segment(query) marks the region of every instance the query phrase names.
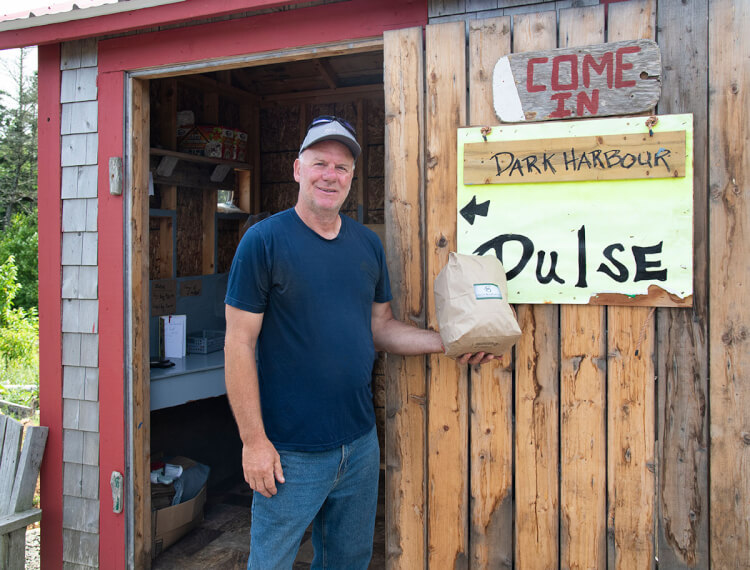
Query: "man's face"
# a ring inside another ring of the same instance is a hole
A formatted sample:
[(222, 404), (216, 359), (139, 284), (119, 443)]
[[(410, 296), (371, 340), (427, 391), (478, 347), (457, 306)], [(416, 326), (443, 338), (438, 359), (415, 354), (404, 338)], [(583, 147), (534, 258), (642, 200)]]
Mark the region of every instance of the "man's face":
[(300, 187), (297, 205), (313, 213), (325, 213), (338, 212), (348, 195), (353, 177), (354, 161), (352, 154), (345, 145), (335, 141), (324, 141), (307, 148), (294, 163), (294, 176)]

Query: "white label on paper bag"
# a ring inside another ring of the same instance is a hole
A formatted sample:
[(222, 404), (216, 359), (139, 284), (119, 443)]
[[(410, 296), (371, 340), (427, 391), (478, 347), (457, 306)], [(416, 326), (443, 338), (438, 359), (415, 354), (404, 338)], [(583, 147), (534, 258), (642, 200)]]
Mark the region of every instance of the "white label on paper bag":
[(489, 283), (482, 283), (473, 285), (476, 299), (480, 300), (485, 299), (502, 299), (502, 295), (499, 286), (495, 284)]

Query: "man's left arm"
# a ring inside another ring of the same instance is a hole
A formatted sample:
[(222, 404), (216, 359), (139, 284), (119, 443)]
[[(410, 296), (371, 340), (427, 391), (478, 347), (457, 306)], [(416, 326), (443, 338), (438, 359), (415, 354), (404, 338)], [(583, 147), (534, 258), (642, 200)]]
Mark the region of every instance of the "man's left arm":
[[(393, 315), (390, 302), (380, 303), (374, 302), (372, 308), (372, 331), (374, 343), (376, 350), (383, 351), (404, 356), (428, 354), (445, 352), (440, 335), (435, 331), (420, 329), (398, 320)], [(473, 355), (469, 354), (464, 355), (458, 360), (462, 364), (482, 364), (494, 359), (494, 355), (480, 352)]]

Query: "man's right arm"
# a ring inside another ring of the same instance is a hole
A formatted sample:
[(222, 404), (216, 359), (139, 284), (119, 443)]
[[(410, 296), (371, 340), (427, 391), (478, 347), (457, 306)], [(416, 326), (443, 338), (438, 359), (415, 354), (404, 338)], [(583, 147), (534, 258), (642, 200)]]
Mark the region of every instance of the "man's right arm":
[(276, 481), (283, 484), (284, 480), (278, 452), (266, 436), (261, 411), (257, 370), (255, 358), (255, 350), (263, 319), (263, 314), (248, 312), (226, 304), (225, 371), (225, 381), (228, 398), (235, 417), (243, 444), (243, 454), (242, 461), (245, 478), (252, 489), (267, 497), (277, 494)]

